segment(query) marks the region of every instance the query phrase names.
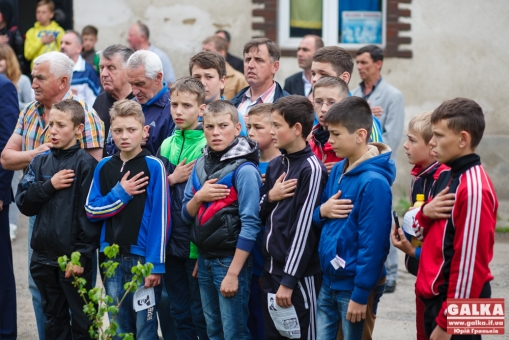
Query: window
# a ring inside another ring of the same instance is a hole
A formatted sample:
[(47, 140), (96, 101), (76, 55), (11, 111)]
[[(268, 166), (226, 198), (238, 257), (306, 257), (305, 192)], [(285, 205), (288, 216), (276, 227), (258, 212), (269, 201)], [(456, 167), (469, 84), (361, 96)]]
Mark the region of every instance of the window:
[(385, 47), (386, 43), (386, 0), (278, 0), (278, 43), (282, 49), (293, 49), (297, 48), (302, 37), (307, 34), (314, 34), (322, 37), (326, 45), (339, 45), (346, 49), (355, 49), (368, 44), (375, 44)]

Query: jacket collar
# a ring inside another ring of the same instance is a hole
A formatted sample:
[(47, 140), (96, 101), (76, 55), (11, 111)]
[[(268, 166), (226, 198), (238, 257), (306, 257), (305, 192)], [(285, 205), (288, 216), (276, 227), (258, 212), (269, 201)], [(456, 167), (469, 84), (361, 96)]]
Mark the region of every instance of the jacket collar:
[(51, 151), (54, 157), (59, 158), (65, 158), (70, 156), (77, 152), (80, 148), (80, 145), (78, 140), (77, 143), (69, 148), (64, 150), (65, 149), (52, 148)]
[(162, 107), (165, 106), (169, 99), (169, 90), (167, 86), (167, 83), (163, 82), (163, 86), (161, 90), (151, 99), (146, 103), (141, 105), (144, 110), (150, 106), (155, 105)]
[(292, 161), (294, 160), (303, 159), (306, 157), (306, 154), (312, 153), (311, 147), (310, 146), (308, 142), (306, 142), (306, 147), (303, 149), (299, 151), (290, 154), (289, 155), (285, 149), (281, 150), (281, 153), (283, 157), (287, 158)]
[(461, 157), (449, 163), (445, 163), (451, 168), (452, 177), (457, 177), (468, 170), (469, 169), (477, 165), (481, 165), (480, 156), (474, 153), (473, 153)]

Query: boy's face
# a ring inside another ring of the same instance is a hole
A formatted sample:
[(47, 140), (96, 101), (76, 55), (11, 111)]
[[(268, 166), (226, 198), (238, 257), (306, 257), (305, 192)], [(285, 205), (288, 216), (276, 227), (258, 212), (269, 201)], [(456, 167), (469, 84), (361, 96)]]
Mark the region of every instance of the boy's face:
[(359, 144), (359, 136), (357, 132), (351, 133), (342, 125), (333, 125), (329, 124), (328, 129), (330, 133), (329, 141), (334, 151), (339, 158), (347, 158), (355, 154)]
[(111, 126), (112, 136), (116, 146), (121, 152), (128, 153), (137, 149), (141, 147), (141, 143), (142, 139), (148, 130), (149, 126), (144, 126), (133, 116), (129, 116), (125, 117), (117, 117), (111, 121)]
[(173, 92), (171, 95), (171, 115), (173, 120), (180, 130), (192, 130), (198, 126), (198, 117), (202, 115), (206, 105), (204, 104), (198, 105), (197, 99), (197, 95), (187, 92)]
[(325, 126), (324, 117), (327, 112), (332, 105), (342, 100), (339, 89), (334, 87), (318, 87), (313, 91), (314, 103), (314, 110), (318, 117), (319, 123), (321, 126)]
[(426, 144), (424, 140), (420, 134), (409, 130), (407, 135), (407, 139), (403, 146), (406, 152), (407, 157), (410, 164), (425, 166), (436, 160), (431, 146)]
[(97, 41), (97, 37), (95, 35), (91, 34), (87, 34), (82, 36), (83, 46), (83, 50), (88, 51), (93, 50), (95, 45)]
[(51, 109), (49, 116), (49, 120), (50, 140), (54, 147), (58, 149), (63, 149), (65, 150), (76, 144), (78, 136), (83, 132), (84, 124), (80, 124), (75, 127), (71, 119), (71, 114), (66, 112), (61, 111), (56, 109)]
[(41, 24), (45, 26), (48, 25), (53, 17), (54, 13), (50, 11), (48, 5), (42, 5), (37, 7), (36, 12), (36, 20)]
[(253, 114), (249, 116), (249, 122), (247, 125), (248, 133), (248, 137), (254, 141), (258, 142), (260, 150), (264, 150), (272, 147), (273, 139), (271, 133), (271, 121), (269, 115), (263, 115)]
[(312, 85), (314, 85), (319, 79), (323, 77), (330, 76), (338, 77), (338, 74), (334, 70), (332, 64), (328, 63), (318, 62), (314, 61), (312, 62), (311, 71), (312, 76), (311, 81)]
[(210, 114), (206, 114), (203, 119), (204, 131), (208, 146), (215, 151), (221, 151), (227, 148), (240, 133), (241, 127), (240, 123), (234, 124), (229, 114), (225, 114), (217, 116), (214, 116)]
[(433, 136), (429, 143), (436, 155), (438, 162), (443, 163), (448, 163), (464, 155), (465, 153), (465, 144), (469, 145), (471, 141), (466, 141), (461, 132), (456, 132), (448, 128), (447, 124), (447, 120), (441, 120), (432, 126)]
[(277, 148), (286, 150), (291, 149), (292, 145), (298, 138), (302, 138), (300, 134), (297, 133), (296, 128), (297, 124), (292, 127), (291, 128), (282, 115), (280, 115), (278, 111), (273, 111), (271, 114), (271, 128), (270, 133), (275, 146)]
[(193, 65), (191, 77), (198, 79), (204, 85), (206, 92), (206, 97), (205, 102), (208, 103), (212, 101), (220, 99), (221, 93), (225, 86), (226, 77), (219, 77), (218, 71), (215, 69), (204, 69), (197, 65)]

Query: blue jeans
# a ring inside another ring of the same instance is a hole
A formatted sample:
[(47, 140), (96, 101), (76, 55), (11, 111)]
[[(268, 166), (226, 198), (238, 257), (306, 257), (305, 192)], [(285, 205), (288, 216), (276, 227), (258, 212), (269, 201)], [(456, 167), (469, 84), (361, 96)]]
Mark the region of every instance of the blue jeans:
[(337, 291), (333, 290), (324, 283), (322, 284), (317, 302), (317, 339), (324, 340), (335, 340), (337, 335), (339, 324), (341, 321), (343, 336), (345, 340), (361, 340), (362, 338), (364, 324), (364, 320), (353, 323), (347, 320), (346, 320), (348, 305), (353, 291)]
[(34, 226), (36, 218), (36, 216), (30, 216), (28, 224), (28, 276), (29, 290), (32, 296), (32, 300), (36, 321), (39, 340), (45, 340), (45, 329), (46, 317), (44, 314), (42, 306), (42, 300), (40, 292), (33, 279), (30, 270), (30, 264), (33, 252), (33, 250), (30, 245)]
[[(155, 306), (135, 313), (133, 306), (133, 300), (134, 292), (130, 292), (126, 297), (119, 309), (116, 319), (119, 326), (117, 330), (117, 334), (124, 333), (133, 333), (136, 340), (151, 340), (158, 339), (158, 333), (157, 308), (161, 296), (162, 284), (157, 285), (159, 286), (154, 287), (156, 304)], [(107, 295), (113, 298), (114, 304), (121, 300), (125, 292), (124, 288), (124, 284), (131, 281), (132, 277), (131, 268), (137, 265), (138, 261), (143, 264), (145, 263), (145, 258), (141, 256), (130, 254), (117, 255), (117, 257), (113, 260), (119, 263), (114, 276), (110, 278), (106, 278), (104, 283)], [(112, 319), (112, 315), (110, 315), (110, 320)], [(115, 339), (121, 339), (116, 336)]]
[(200, 255), (198, 261), (199, 262), (198, 277), (203, 310), (206, 320), (208, 337), (212, 340), (250, 340), (251, 338), (249, 330), (247, 326), (247, 321), (249, 314), (248, 304), (249, 300), (252, 268), (252, 257), (247, 259), (238, 277), (238, 292), (232, 297), (223, 297), (220, 291), (221, 284), (227, 273), (233, 259), (230, 257), (211, 259), (207, 259)]

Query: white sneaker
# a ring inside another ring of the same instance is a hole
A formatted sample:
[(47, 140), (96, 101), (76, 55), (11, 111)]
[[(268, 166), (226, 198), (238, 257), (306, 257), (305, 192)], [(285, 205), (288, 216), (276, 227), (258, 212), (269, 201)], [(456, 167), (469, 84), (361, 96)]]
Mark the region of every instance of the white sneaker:
[(9, 226), (10, 226), (10, 237), (11, 241), (15, 240), (16, 239), (16, 235), (17, 225), (11, 223)]

